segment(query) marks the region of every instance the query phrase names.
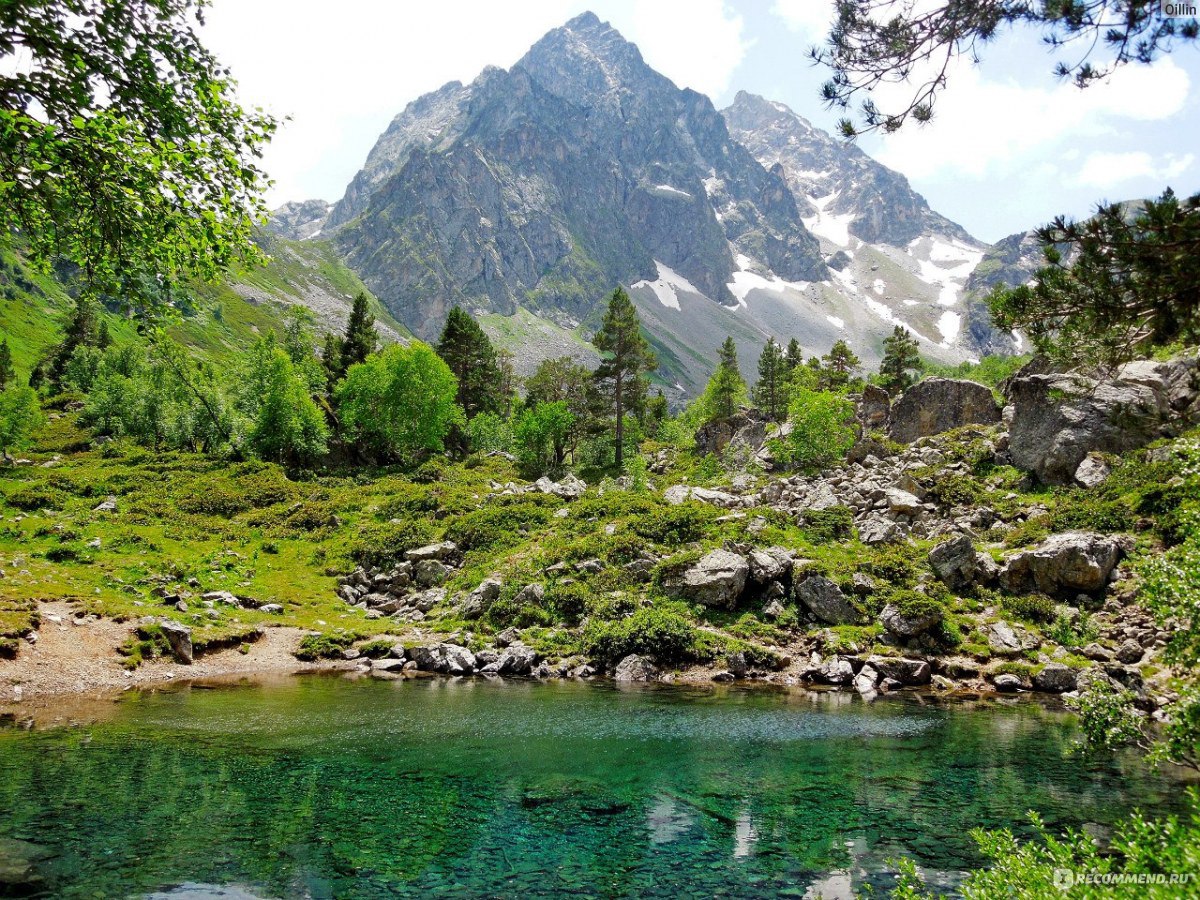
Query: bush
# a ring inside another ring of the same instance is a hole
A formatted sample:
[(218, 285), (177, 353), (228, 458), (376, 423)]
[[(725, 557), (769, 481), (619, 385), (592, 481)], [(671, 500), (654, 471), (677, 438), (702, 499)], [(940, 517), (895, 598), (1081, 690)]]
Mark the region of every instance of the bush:
[(850, 539), (853, 529), (853, 514), (849, 508), (842, 506), (835, 506), (820, 510), (808, 510), (803, 515), (804, 529), (814, 544), (824, 544)]
[(705, 535), (710, 525), (719, 516), (719, 511), (709, 505), (690, 501), (676, 506), (666, 506), (635, 520), (631, 525), (631, 529), (641, 537), (659, 544), (670, 545), (680, 545), (699, 540)]
[(695, 642), (696, 630), (690, 622), (677, 612), (659, 607), (641, 608), (628, 617), (612, 623), (593, 618), (584, 629), (582, 641), (586, 654), (606, 664), (612, 664), (630, 654), (648, 655), (663, 663), (680, 662), (688, 657)]
[(1001, 601), (1002, 608), (1011, 615), (1023, 621), (1042, 624), (1050, 623), (1055, 621), (1057, 613), (1055, 601), (1043, 594), (1036, 593), (1027, 595), (1005, 595)]
[(394, 520), (383, 523), (372, 523), (361, 526), (357, 529), (357, 538), (349, 544), (349, 555), (355, 562), (372, 566), (392, 562), (406, 550), (432, 543), (436, 538), (436, 529), (428, 519), (412, 519), (408, 520)]
[(372, 659), (382, 659), (390, 656), (394, 645), (394, 641), (386, 638), (379, 638), (362, 645), (358, 648), (361, 654), (366, 657)]
[(551, 584), (546, 588), (545, 599), (546, 606), (551, 610), (558, 619), (570, 623), (577, 622), (587, 611), (593, 595), (584, 584), (579, 582), (572, 582), (565, 584)]
[(542, 527), (549, 521), (553, 507), (559, 505), (556, 499), (539, 495), (526, 495), (512, 498), (501, 498), (485, 507), (465, 514), (454, 520), (445, 531), (447, 539), (455, 541), (462, 550), (493, 549), (512, 546), (521, 543), (529, 529)]
[(793, 426), (783, 445), (783, 454), (800, 469), (817, 470), (843, 459), (855, 440), (853, 403), (846, 396), (797, 386), (792, 392), (789, 409), (789, 421)]
[(6, 501), (10, 506), (26, 511), (33, 511), (45, 508), (56, 509), (61, 509), (68, 497), (65, 493), (42, 484), (33, 484), (20, 487), (8, 494)]
[(346, 649), (350, 647), (358, 637), (354, 633), (347, 632), (309, 634), (302, 638), (297, 649), (294, 653), (297, 659), (305, 661), (336, 658)]

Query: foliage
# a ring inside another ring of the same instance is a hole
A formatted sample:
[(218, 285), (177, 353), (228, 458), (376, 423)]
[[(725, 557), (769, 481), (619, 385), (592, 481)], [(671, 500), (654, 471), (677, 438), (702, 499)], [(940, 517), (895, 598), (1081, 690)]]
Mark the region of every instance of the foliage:
[(997, 287), (988, 299), (997, 327), (1023, 329), (1040, 351), (1063, 361), (1116, 364), (1165, 346), (1200, 343), (1200, 193), (1180, 202), (1169, 188), (1156, 200), (1149, 200), (1137, 211), (1123, 204), (1102, 204), (1092, 218), (1080, 223), (1061, 217), (1037, 231), (1048, 263), (1036, 273), (1032, 284), (1011, 288)]
[(681, 662), (687, 657), (695, 642), (696, 634), (694, 626), (680, 613), (665, 607), (640, 608), (627, 617), (609, 622), (598, 617), (591, 618), (584, 629), (582, 640), (585, 652), (594, 658), (610, 665), (630, 654), (648, 655), (662, 663)]
[(456, 399), (468, 421), (481, 412), (498, 413), (508, 400), (501, 393), (502, 375), (496, 351), (487, 335), (473, 317), (457, 305), (449, 311), (436, 351), (457, 379)]
[(594, 374), (598, 404), (613, 423), (613, 442), (615, 467), (619, 470), (623, 469), (625, 450), (626, 412), (635, 408), (645, 393), (645, 374), (656, 366), (656, 358), (648, 342), (642, 334), (639, 317), (627, 293), (621, 288), (617, 288), (610, 297), (600, 330), (593, 336), (593, 345), (604, 355)]
[(20, 55), (25, 63), (0, 75), (0, 234), (21, 233), (33, 260), (44, 267), (61, 257), (77, 265), (86, 287), (144, 305), (159, 303), (163, 288), (188, 277), (211, 278), (239, 259), (261, 259), (251, 240), (256, 222), (266, 212), (259, 196), (267, 180), (257, 161), (276, 124), (270, 117), (237, 104), (233, 80), (201, 42), (198, 27), (206, 0), (132, 0), (122, 3), (85, 3), (74, 0), (9, 0), (0, 16), (0, 56)]
[(822, 357), (819, 371), (820, 385), (825, 390), (839, 390), (847, 387), (860, 370), (861, 362), (844, 340), (839, 339), (832, 347), (829, 353)]
[(852, 401), (840, 394), (798, 387), (792, 391), (788, 417), (793, 429), (784, 442), (784, 453), (791, 462), (804, 470), (818, 470), (843, 458), (854, 442), (854, 410)]
[(19, 385), (12, 385), (0, 391), (0, 451), (6, 452), (11, 449), (18, 449), (24, 447), (33, 433), (45, 421), (36, 392), (30, 387)]
[(739, 371), (736, 347), (731, 337), (727, 337), (718, 353), (718, 364), (703, 393), (695, 404), (702, 412), (704, 422), (729, 418), (749, 399), (746, 385)]
[(263, 384), (265, 389), (258, 402), (253, 424), (248, 435), (249, 446), (263, 459), (290, 464), (310, 463), (325, 453), (328, 433), (324, 418), (309, 395), (307, 382), (302, 380), (287, 352), (277, 347), (272, 347), (256, 356), (265, 366), (265, 371), (255, 375), (254, 381)]
[(842, 506), (835, 506), (824, 509), (808, 509), (803, 514), (804, 531), (815, 544), (831, 543), (849, 539), (853, 532), (853, 513), (849, 508)]
[(916, 380), (916, 374), (922, 366), (918, 342), (904, 326), (896, 324), (892, 334), (883, 341), (884, 351), (879, 370), (880, 384), (892, 396), (902, 393)]
[(462, 413), (455, 401), (457, 382), (446, 363), (426, 344), (415, 340), (410, 346), (392, 345), (351, 367), (336, 392), (338, 406), (346, 434), (378, 459), (412, 462), (425, 453), (440, 451), (450, 428), (462, 421)]
[(531, 475), (539, 476), (548, 472), (557, 471), (563, 467), (569, 438), (575, 425), (575, 417), (565, 400), (542, 402), (522, 410), (515, 418), (513, 424), (513, 434), (518, 457), (524, 470)]
[(781, 422), (786, 418), (788, 402), (788, 362), (785, 358), (783, 348), (770, 336), (758, 361), (758, 380), (754, 389), (754, 401), (772, 422)]
[(357, 638), (355, 634), (347, 632), (332, 632), (305, 635), (300, 641), (297, 650), (293, 653), (299, 660), (308, 661), (337, 658), (354, 643)]
[(496, 413), (485, 412), (478, 414), (467, 423), (466, 429), (469, 448), (471, 452), (488, 452), (499, 451), (506, 452), (512, 450), (514, 445), (514, 438), (512, 424), (502, 416)]
[(14, 381), (16, 373), (13, 365), (12, 354), (7, 339), (0, 339), (0, 391), (4, 390), (13, 379)]
[(353, 365), (365, 362), (378, 346), (378, 335), (375, 329), (375, 320), (369, 309), (368, 299), (365, 292), (361, 291), (355, 295), (350, 313), (348, 317), (344, 336), (338, 345), (339, 373), (343, 378)]
[[(1071, 0), (1067, 2), (1030, 3), (1025, 0), (979, 0), (931, 5), (860, 0), (844, 0), (836, 5), (836, 16), (825, 44), (809, 51), (814, 60), (831, 68), (832, 78), (822, 86), (822, 97), (828, 105), (846, 110), (859, 93), (866, 96), (859, 109), (860, 125), (845, 117), (838, 128), (846, 138), (879, 128), (889, 133), (902, 127), (910, 117), (920, 124), (931, 120), (938, 94), (947, 85), (949, 72), (956, 58), (978, 59), (984, 46), (1010, 25), (1030, 26), (1049, 47), (1073, 47), (1066, 61), (1058, 62), (1055, 73), (1083, 88), (1129, 62), (1148, 64), (1180, 43), (1194, 43), (1199, 32), (1195, 18), (1178, 21), (1161, 14), (1159, 0)], [(910, 99), (893, 110), (879, 109), (872, 99), (875, 88), (903, 80), (912, 84)]]

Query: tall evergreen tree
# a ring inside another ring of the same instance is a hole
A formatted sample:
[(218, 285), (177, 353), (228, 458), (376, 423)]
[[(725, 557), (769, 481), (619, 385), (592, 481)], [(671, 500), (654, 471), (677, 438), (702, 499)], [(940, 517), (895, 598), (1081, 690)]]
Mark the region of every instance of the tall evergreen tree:
[(7, 386), (9, 382), (15, 380), (15, 371), (12, 360), (11, 351), (6, 338), (0, 341), (0, 391), (4, 390)]
[(625, 415), (629, 409), (629, 401), (643, 395), (645, 391), (640, 389), (646, 374), (656, 366), (657, 360), (647, 341), (641, 334), (639, 317), (627, 293), (618, 287), (610, 297), (601, 328), (593, 338), (593, 343), (603, 356), (594, 376), (603, 405), (614, 417), (615, 462), (618, 469), (622, 469), (624, 464)]
[(439, 356), (447, 364), (457, 380), (457, 401), (469, 420), (481, 412), (499, 413), (505, 406), (504, 389), (505, 373), (496, 352), (487, 335), (471, 315), (456, 305), (449, 313), (436, 349)]
[(836, 390), (846, 387), (859, 370), (861, 366), (861, 362), (844, 340), (839, 339), (834, 344), (829, 353), (821, 359), (823, 387)]
[(793, 337), (788, 344), (785, 356), (786, 363), (789, 371), (793, 370), (803, 363), (803, 351), (797, 339)]
[(906, 390), (916, 380), (915, 371), (921, 369), (921, 361), (918, 342), (904, 326), (896, 325), (891, 336), (885, 339), (883, 343), (884, 352), (879, 371), (881, 384), (890, 395), (894, 396)]
[(788, 365), (782, 348), (771, 336), (764, 347), (758, 363), (759, 377), (754, 389), (755, 402), (767, 415), (771, 421), (780, 422), (787, 416), (787, 401), (786, 390), (788, 375)]
[(99, 322), (99, 306), (89, 294), (83, 293), (77, 299), (65, 323), (63, 339), (54, 351), (50, 364), (50, 375), (52, 383), (56, 385), (60, 382), (68, 362), (79, 347), (91, 347), (96, 345)]
[(337, 383), (344, 374), (340, 369), (341, 349), (339, 338), (331, 332), (326, 332), (321, 355), (321, 361), (326, 379), (326, 393), (332, 396)]
[(345, 335), (340, 345), (339, 362), (339, 377), (343, 377), (351, 365), (363, 362), (377, 349), (379, 342), (378, 335), (375, 329), (375, 318), (370, 312), (368, 298), (364, 292), (359, 292), (355, 297), (347, 323)]
[(728, 418), (736, 412), (738, 405), (746, 396), (746, 385), (739, 371), (736, 347), (731, 336), (727, 337), (718, 352), (718, 365), (706, 390), (710, 398), (709, 419)]

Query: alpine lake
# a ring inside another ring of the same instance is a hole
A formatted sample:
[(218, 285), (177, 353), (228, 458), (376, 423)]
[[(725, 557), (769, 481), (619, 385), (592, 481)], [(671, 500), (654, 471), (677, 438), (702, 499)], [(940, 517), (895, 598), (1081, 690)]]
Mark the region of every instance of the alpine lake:
[(365, 677), (313, 675), (219, 685), (184, 684), (97, 701), (76, 724), (23, 728), (18, 716), (0, 729), (0, 872), (26, 865), (32, 877), (9, 891), (61, 898), (806, 897), (887, 896), (898, 856), (913, 859), (932, 885), (952, 896), (964, 873), (983, 864), (970, 830), (1007, 827), (1032, 837), (1031, 810), (1052, 829), (1084, 826), (1098, 834), (1136, 808), (1155, 815), (1184, 808), (1185, 784), (1170, 772), (1150, 769), (1136, 753), (1081, 756), (1074, 717), (1027, 701), (950, 702), (905, 692), (865, 702), (858, 695), (786, 688)]

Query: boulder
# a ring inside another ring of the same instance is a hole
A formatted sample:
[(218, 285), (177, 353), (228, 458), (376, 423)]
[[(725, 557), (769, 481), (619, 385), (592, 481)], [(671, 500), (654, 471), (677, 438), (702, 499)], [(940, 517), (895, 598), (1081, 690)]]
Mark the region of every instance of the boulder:
[(567, 500), (576, 500), (586, 492), (587, 484), (572, 474), (568, 474), (561, 482), (556, 482), (544, 476), (534, 483), (534, 487), (542, 493), (552, 495)]
[(499, 578), (486, 578), (467, 596), (460, 609), (460, 615), (465, 619), (476, 619), (483, 615), (498, 598), (504, 584)]
[(679, 505), (689, 500), (707, 503), (722, 508), (734, 508), (742, 506), (742, 499), (736, 495), (730, 493), (717, 490), (680, 485), (676, 485), (665, 489), (664, 498), (670, 505)]
[(486, 674), (494, 674), (504, 676), (521, 676), (529, 674), (538, 660), (536, 652), (519, 641), (516, 641), (505, 648), (498, 658), (480, 671)]
[(420, 585), (427, 588), (439, 586), (447, 580), (451, 571), (449, 567), (438, 559), (431, 558), (418, 560), (414, 567), (414, 579)]
[(455, 675), (470, 674), (476, 669), (476, 657), (466, 648), (455, 644), (442, 643), (438, 644), (410, 648), (407, 652), (408, 657), (415, 663), (415, 667), (421, 671)]
[(795, 556), (795, 551), (780, 547), (751, 550), (748, 560), (750, 577), (758, 584), (765, 584), (784, 580), (790, 577)]
[(631, 654), (622, 659), (618, 664), (614, 673), (614, 680), (624, 682), (635, 682), (648, 681), (657, 677), (658, 671), (650, 659), (636, 654)]
[(38, 863), (51, 858), (54, 854), (43, 846), (12, 838), (0, 837), (0, 897), (47, 896), (45, 880), (38, 870)]
[(866, 695), (875, 693), (879, 677), (878, 671), (869, 665), (864, 665), (855, 677), (853, 683), (856, 690), (861, 694)]
[(846, 685), (851, 683), (855, 675), (853, 665), (849, 660), (838, 656), (834, 656), (809, 670), (807, 674), (811, 680), (830, 685)]
[(1074, 691), (1077, 685), (1077, 675), (1075, 670), (1058, 663), (1049, 663), (1033, 676), (1032, 682), (1034, 689), (1042, 692), (1059, 694)]
[(1038, 591), (1052, 595), (1062, 593), (1075, 595), (1081, 592), (1093, 593), (1104, 589), (1122, 553), (1122, 547), (1115, 538), (1088, 532), (1066, 532), (1050, 536), (1038, 546), (1009, 557), (1000, 573), (1000, 582), (1005, 589), (1015, 593)]
[(1125, 664), (1135, 664), (1140, 662), (1144, 654), (1143, 649), (1136, 640), (1131, 638), (1122, 642), (1113, 655), (1116, 661)]
[(749, 572), (749, 565), (747, 559), (732, 552), (718, 549), (710, 552), (676, 578), (671, 580), (669, 587), (675, 594), (685, 599), (708, 606), (733, 608), (736, 604), (744, 589)]
[(1009, 450), (1014, 466), (1034, 473), (1045, 484), (1069, 485), (1087, 456), (1095, 451), (1120, 455), (1139, 448), (1162, 436), (1175, 436), (1200, 419), (1200, 359), (1193, 350), (1164, 362), (1145, 360), (1124, 364), (1113, 377), (1098, 379), (1076, 373), (1016, 374), (1005, 387), (1013, 411)]
[(878, 671), (882, 677), (892, 679), (903, 685), (915, 686), (929, 684), (931, 676), (931, 669), (929, 664), (926, 660), (898, 657), (872, 656), (867, 659), (866, 664)]
[(699, 428), (695, 435), (696, 452), (701, 456), (712, 454), (720, 456), (732, 443), (743, 446), (755, 451), (762, 447), (766, 439), (766, 419), (763, 413), (756, 409), (740, 410), (732, 416), (707, 423)]
[(520, 589), (514, 598), (514, 603), (522, 606), (527, 605), (535, 605), (539, 606), (544, 602), (545, 594), (545, 589), (543, 585), (539, 583), (530, 583)]
[(998, 674), (992, 681), (997, 691), (1004, 692), (1015, 692), (1021, 689), (1023, 685), (1022, 681), (1018, 676), (1008, 673)]
[(932, 610), (926, 613), (905, 615), (898, 607), (892, 604), (887, 604), (880, 613), (880, 621), (888, 632), (896, 637), (907, 639), (923, 634), (942, 620), (942, 613), (938, 610)]
[(992, 652), (1003, 655), (1011, 655), (1019, 653), (1024, 649), (1025, 642), (1008, 623), (1002, 621), (990, 624), (987, 628), (986, 633), (989, 647)]
[(1074, 476), (1074, 482), (1083, 488), (1092, 488), (1106, 480), (1111, 473), (1111, 468), (1101, 455), (1093, 453), (1085, 457), (1076, 470)]
[(912, 386), (892, 405), (888, 432), (891, 439), (903, 443), (911, 443), (922, 437), (937, 434), (972, 424), (993, 425), (1001, 421), (1001, 409), (988, 387), (970, 381), (935, 377), (925, 379)]
[(896, 487), (889, 487), (884, 490), (884, 498), (890, 512), (895, 515), (913, 516), (921, 512), (922, 506), (920, 499), (911, 493)]
[(457, 546), (454, 542), (446, 541), (410, 550), (405, 553), (406, 560), (415, 563), (426, 560), (445, 560), (457, 553)]
[(863, 613), (851, 600), (844, 595), (838, 585), (824, 576), (816, 575), (807, 578), (797, 587), (796, 596), (819, 620), (831, 625), (862, 624), (865, 620)]
[(891, 406), (891, 399), (886, 390), (876, 385), (868, 384), (864, 388), (858, 405), (857, 414), (858, 421), (868, 430), (885, 427), (888, 423)]
[(174, 660), (178, 663), (189, 665), (193, 663), (193, 650), (192, 633), (190, 628), (170, 619), (162, 619), (159, 623), (160, 630), (167, 640), (170, 646)]
[(907, 535), (904, 527), (896, 522), (876, 514), (870, 514), (857, 525), (857, 531), (860, 541), (867, 545), (875, 545), (904, 542)]
[(928, 560), (934, 572), (943, 583), (952, 590), (961, 591), (974, 585), (989, 582), (995, 578), (998, 567), (991, 557), (976, 550), (970, 538), (965, 535), (959, 535), (936, 546), (929, 553)]

